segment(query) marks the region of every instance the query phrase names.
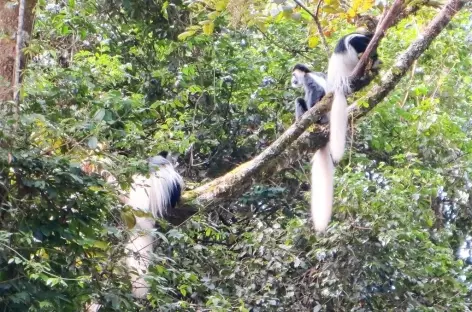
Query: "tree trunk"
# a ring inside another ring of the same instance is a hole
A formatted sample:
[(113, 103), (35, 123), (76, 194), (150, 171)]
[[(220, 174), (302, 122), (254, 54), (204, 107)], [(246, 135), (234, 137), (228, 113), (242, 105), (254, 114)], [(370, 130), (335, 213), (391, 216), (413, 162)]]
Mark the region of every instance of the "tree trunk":
[[(3, 102), (13, 100), (14, 89), (13, 91), (15, 73), (14, 73), (16, 50), (16, 37), (18, 24), (19, 8), (19, 3), (15, 3), (10, 0), (0, 0), (0, 105), (2, 113), (6, 112), (6, 108)], [(25, 5), (23, 32), (28, 34), (22, 36), (24, 37), (31, 34), (34, 17), (33, 11), (36, 4), (36, 0), (26, 0)]]
[[(15, 72), (15, 66), (17, 71), (22, 69), (21, 65), (26, 65), (20, 63), (20, 68), (17, 67), (15, 61), (20, 62), (20, 60), (15, 60), (21, 53), (16, 53), (17, 41), (17, 31), (19, 23), (19, 13), (20, 3), (9, 2), (12, 0), (0, 0), (0, 122), (3, 123), (5, 115), (12, 111), (12, 106), (7, 104), (8, 101), (14, 100), (14, 91), (16, 77)], [(24, 5), (24, 15), (22, 21), (22, 31), (21, 36), (24, 42), (26, 37), (30, 35), (32, 30), (34, 15), (33, 11), (37, 0), (25, 0)], [(3, 168), (0, 172), (0, 180), (3, 186), (0, 190), (0, 208), (2, 208), (4, 202), (7, 196), (10, 183), (8, 176), (9, 168)], [(0, 149), (7, 150), (11, 145), (10, 140), (0, 139)], [(0, 222), (3, 218), (4, 209), (0, 209)], [(6, 132), (9, 130), (2, 124), (0, 130)], [(18, 109), (15, 113), (18, 114)]]

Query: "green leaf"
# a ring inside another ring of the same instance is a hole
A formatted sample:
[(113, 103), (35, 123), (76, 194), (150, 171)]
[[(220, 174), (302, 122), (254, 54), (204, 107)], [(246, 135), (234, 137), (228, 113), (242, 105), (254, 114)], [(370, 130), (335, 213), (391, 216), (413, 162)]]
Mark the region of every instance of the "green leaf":
[(341, 8), (340, 10), (340, 7), (327, 5), (323, 7), (323, 11), (327, 13), (331, 13), (333, 14), (343, 12)]
[(178, 39), (183, 41), (192, 36), (196, 33), (195, 32), (194, 30), (189, 30), (191, 31), (187, 31), (182, 33), (178, 35)]
[(202, 27), (204, 33), (207, 35), (211, 35), (213, 33), (214, 29), (214, 24), (215, 23), (211, 22), (206, 24)]
[(136, 219), (132, 211), (130, 210), (126, 211), (121, 211), (120, 213), (121, 217), (128, 229), (131, 229), (135, 227), (136, 223)]
[(97, 137), (93, 136), (88, 139), (88, 143), (87, 143), (89, 148), (92, 149), (96, 149), (98, 145), (98, 141)]
[(315, 36), (308, 38), (308, 47), (311, 48), (316, 48), (314, 47), (318, 46), (319, 42), (319, 37)]
[(98, 249), (106, 250), (108, 247), (108, 243), (104, 241), (95, 241), (93, 245), (93, 247), (100, 248)]
[(49, 301), (40, 301), (39, 303), (39, 307), (43, 309), (48, 308), (52, 308), (55, 306)]
[(226, 8), (228, 1), (229, 0), (220, 0), (215, 4), (215, 8), (217, 12), (221, 12), (222, 11)]
[(214, 11), (216, 12), (211, 12), (208, 14), (208, 18), (213, 21), (214, 20), (218, 17), (220, 16), (220, 12)]
[(179, 288), (180, 291), (183, 296), (186, 296), (187, 292), (187, 285), (180, 285)]
[(105, 116), (106, 110), (102, 108), (98, 110), (95, 114), (93, 118), (94, 120), (98, 122), (103, 120), (104, 116)]

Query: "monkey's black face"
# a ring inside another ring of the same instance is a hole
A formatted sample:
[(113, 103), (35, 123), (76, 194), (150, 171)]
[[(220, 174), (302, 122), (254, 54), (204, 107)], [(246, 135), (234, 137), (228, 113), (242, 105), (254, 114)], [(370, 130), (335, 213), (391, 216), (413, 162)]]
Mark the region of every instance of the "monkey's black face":
[(161, 152), (157, 154), (163, 157), (166, 158), (167, 158), (169, 153), (168, 151), (161, 151)]
[(303, 82), (305, 75), (305, 73), (299, 70), (294, 70), (292, 73), (291, 83), (292, 87), (296, 88), (300, 88), (303, 87)]
[[(381, 65), (383, 64), (381, 60), (378, 57), (378, 55), (376, 51), (374, 51), (372, 55), (370, 57), (372, 60), (372, 65), (371, 69), (380, 69)], [(360, 61), (360, 59), (364, 53), (358, 53), (358, 58)]]

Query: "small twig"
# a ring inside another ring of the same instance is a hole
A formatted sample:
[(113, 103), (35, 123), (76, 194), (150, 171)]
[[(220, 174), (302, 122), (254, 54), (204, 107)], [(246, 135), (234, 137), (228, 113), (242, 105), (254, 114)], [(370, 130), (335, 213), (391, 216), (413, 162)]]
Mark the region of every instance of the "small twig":
[(437, 80), (437, 84), (435, 90), (434, 89), (432, 96), (431, 94), (431, 98), (433, 98), (435, 97), (437, 92), (442, 84), (444, 80), (454, 68), (456, 66), (457, 62), (455, 62), (452, 67), (446, 69), (446, 73), (441, 77)]
[[(417, 60), (415, 60), (412, 65), (411, 73), (408, 85), (411, 85), (414, 77), (417, 64)], [(400, 103), (400, 108), (403, 108), (408, 98), (409, 94), (409, 92), (410, 88), (408, 88), (406, 92), (403, 100), (401, 104)]]
[(369, 230), (369, 231), (373, 229), (371, 228), (359, 226), (356, 226), (354, 225), (351, 227), (361, 230)]
[(21, 49), (23, 42), (23, 30), (24, 18), (25, 4), (25, 0), (20, 0), (18, 22), (17, 35), (16, 42), (15, 61), (13, 95), (15, 106), (15, 124), (14, 129), (16, 130), (18, 127), (20, 112), (19, 95), (20, 87), (21, 65)]
[(317, 4), (316, 11), (315, 10), (315, 15), (318, 19), (319, 13), (319, 12), (321, 5), (323, 2), (323, 0), (319, 0)]
[(276, 46), (290, 53), (294, 54), (299, 55), (310, 61), (314, 63), (315, 61), (314, 59), (309, 57), (305, 55), (302, 51), (287, 47), (279, 43), (275, 40), (274, 40), (268, 35), (258, 27), (256, 26), (255, 28), (262, 34), (264, 38)]
[(323, 32), (322, 29), (321, 24), (319, 20), (319, 12), (321, 5), (323, 2), (323, 0), (318, 0), (318, 1), (315, 13), (314, 20), (317, 26), (319, 34), (321, 38), (327, 54), (328, 58), (329, 58), (331, 53), (330, 50), (330, 49)]
[(315, 14), (314, 14), (302, 3), (298, 0), (294, 0), (294, 2), (309, 14), (313, 18), (315, 23), (317, 27), (317, 29), (323, 43), (326, 53), (329, 59), (331, 53), (330, 52), (329, 46), (323, 33), (321, 25), (318, 16), (320, 7), (323, 0), (318, 0), (318, 2)]

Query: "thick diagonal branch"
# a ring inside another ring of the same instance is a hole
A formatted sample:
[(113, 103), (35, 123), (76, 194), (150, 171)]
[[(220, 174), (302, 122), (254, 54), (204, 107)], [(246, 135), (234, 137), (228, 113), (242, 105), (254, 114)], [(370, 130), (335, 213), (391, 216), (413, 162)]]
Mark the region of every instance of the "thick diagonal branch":
[[(327, 143), (327, 127), (316, 127), (313, 133), (302, 133), (319, 117), (330, 109), (332, 99), (332, 95), (328, 94), (321, 102), (311, 109), (296, 123), (289, 128), (281, 137), (254, 159), (239, 166), (225, 175), (201, 186), (194, 190), (185, 192), (183, 198), (184, 207), (187, 204), (207, 206), (229, 198), (241, 195), (251, 184), (254, 179), (259, 178), (265, 174), (271, 174), (296, 160), (301, 152), (314, 151)], [(355, 104), (350, 107), (354, 120), (362, 117), (384, 99), (387, 95), (398, 83), (413, 63), (429, 46), (450, 21), (455, 14), (463, 7), (467, 0), (450, 0), (420, 35), (409, 47), (406, 51), (397, 58), (393, 66), (383, 77), (380, 84), (376, 85), (368, 92), (367, 99), (368, 107), (359, 107)]]

